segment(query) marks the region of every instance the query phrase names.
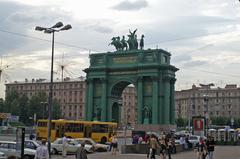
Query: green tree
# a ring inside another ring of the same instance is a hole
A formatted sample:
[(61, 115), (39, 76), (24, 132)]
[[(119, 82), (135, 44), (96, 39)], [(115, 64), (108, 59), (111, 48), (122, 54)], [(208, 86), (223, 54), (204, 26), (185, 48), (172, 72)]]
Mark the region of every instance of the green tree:
[(28, 116), (28, 103), (29, 99), (28, 98), (25, 94), (19, 97), (19, 118), (20, 122), (27, 123), (29, 119)]
[(4, 112), (4, 102), (3, 98), (0, 98), (0, 112)]
[[(0, 99), (0, 110), (1, 112), (12, 113), (10, 114), (19, 116), (20, 121), (28, 125), (33, 125), (34, 121), (34, 114), (36, 114), (36, 118), (38, 119), (42, 119), (43, 118), (43, 114), (47, 113), (46, 109), (43, 103), (47, 103), (47, 96), (45, 92), (39, 92), (35, 95), (34, 95), (29, 99), (25, 94), (21, 95), (20, 95), (15, 91), (14, 91), (7, 93), (6, 100)], [(55, 98), (53, 101), (52, 113), (52, 117), (53, 119), (57, 119), (61, 118), (60, 105), (60, 104)]]
[(176, 123), (178, 127), (183, 127), (187, 126), (187, 119), (183, 118), (179, 117), (181, 118), (178, 118), (176, 119)]
[(229, 121), (231, 120), (225, 117), (211, 117), (211, 124), (214, 125), (228, 125)]
[[(41, 92), (37, 93), (36, 95), (32, 96), (30, 100), (29, 101), (28, 116), (32, 118), (32, 120), (34, 116), (34, 114), (36, 114), (36, 118), (38, 119), (43, 118), (43, 111), (45, 111), (44, 108), (44, 104), (43, 106), (42, 102), (46, 102), (47, 99), (46, 94), (47, 93)], [(29, 123), (33, 123), (33, 119), (32, 122), (31, 120)]]
[(19, 98), (19, 94), (14, 90), (6, 94), (6, 98), (5, 99), (3, 111), (7, 113), (12, 113), (14, 115), (18, 115), (19, 111), (18, 113), (19, 109), (17, 108), (19, 108), (19, 104), (18, 100)]
[(61, 118), (60, 104), (55, 98), (53, 101), (52, 116), (53, 119), (57, 119)]

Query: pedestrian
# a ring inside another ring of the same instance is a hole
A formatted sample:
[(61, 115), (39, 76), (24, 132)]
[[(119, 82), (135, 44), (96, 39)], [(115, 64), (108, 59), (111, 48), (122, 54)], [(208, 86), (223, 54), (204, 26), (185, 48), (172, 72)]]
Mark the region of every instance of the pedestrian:
[(172, 149), (172, 153), (175, 154), (176, 154), (176, 149), (175, 138), (173, 136), (171, 139)]
[(197, 159), (204, 159), (205, 157), (204, 158), (205, 145), (204, 141), (201, 136), (200, 139), (198, 143), (196, 145), (195, 149), (197, 153)]
[(113, 134), (111, 134), (109, 139), (110, 143), (109, 151), (111, 152), (112, 148), (112, 144)]
[(167, 136), (165, 139), (165, 143), (168, 156), (168, 159), (171, 159), (172, 146), (171, 141)]
[(67, 137), (64, 135), (64, 137), (62, 139), (62, 156), (65, 157), (66, 157), (67, 153), (68, 141)]
[(143, 140), (144, 139), (140, 136), (138, 139), (138, 144), (142, 144)]
[(191, 143), (189, 141), (189, 136), (188, 134), (185, 138), (185, 149), (187, 150), (191, 148)]
[(163, 136), (160, 140), (160, 159), (166, 159), (166, 157), (165, 153), (167, 148), (166, 149), (166, 144), (165, 139)]
[(138, 142), (139, 135), (138, 137), (138, 135), (134, 135), (132, 140), (132, 144), (137, 144)]
[(83, 143), (85, 142), (81, 143), (81, 147), (79, 147), (76, 153), (76, 159), (87, 159), (87, 153), (84, 147), (85, 147), (85, 143)]
[(116, 136), (114, 133), (112, 140), (112, 155), (116, 155), (116, 153), (118, 150), (118, 141)]
[(32, 132), (29, 137), (30, 140), (32, 140), (36, 137), (35, 136)]
[(156, 150), (160, 147), (157, 140), (155, 135), (153, 133), (150, 138), (150, 142), (149, 140), (150, 143), (149, 144), (151, 153), (150, 158), (151, 159), (155, 159)]
[(150, 137), (149, 135), (145, 134), (143, 138), (143, 141), (146, 143), (149, 141)]
[(149, 150), (151, 150), (150, 145), (150, 137), (146, 139), (147, 149), (147, 158), (150, 158), (152, 152)]
[(208, 159), (213, 159), (213, 155), (214, 147), (215, 143), (214, 138), (209, 136), (206, 142), (206, 144), (208, 155)]
[(44, 138), (41, 142), (41, 144), (36, 150), (35, 154), (35, 158), (33, 159), (49, 159), (49, 154), (48, 149), (46, 145), (46, 141)]
[(181, 136), (179, 140), (179, 144), (182, 145), (182, 150), (185, 150), (185, 140), (184, 136)]

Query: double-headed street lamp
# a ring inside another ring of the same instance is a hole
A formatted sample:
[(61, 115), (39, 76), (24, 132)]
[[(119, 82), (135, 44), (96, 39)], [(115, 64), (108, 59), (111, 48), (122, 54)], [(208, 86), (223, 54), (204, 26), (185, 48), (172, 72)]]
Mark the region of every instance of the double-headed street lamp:
[(208, 103), (209, 99), (208, 94), (208, 90), (212, 88), (210, 87), (215, 85), (212, 83), (208, 83), (210, 84), (198, 84), (202, 87), (206, 87), (206, 94), (204, 96), (204, 110), (205, 108), (204, 113), (206, 120), (206, 135), (208, 132), (207, 131), (209, 127), (209, 122), (208, 107)]
[(62, 22), (58, 22), (53, 26), (49, 28), (44, 27), (36, 26), (35, 30), (40, 31), (44, 31), (44, 33), (52, 34), (52, 49), (51, 66), (51, 72), (50, 89), (48, 103), (48, 146), (49, 156), (51, 157), (50, 153), (51, 147), (51, 129), (52, 111), (52, 101), (53, 83), (53, 71), (54, 53), (54, 38), (55, 32), (58, 32), (71, 29), (73, 27), (70, 25), (69, 24), (64, 26)]

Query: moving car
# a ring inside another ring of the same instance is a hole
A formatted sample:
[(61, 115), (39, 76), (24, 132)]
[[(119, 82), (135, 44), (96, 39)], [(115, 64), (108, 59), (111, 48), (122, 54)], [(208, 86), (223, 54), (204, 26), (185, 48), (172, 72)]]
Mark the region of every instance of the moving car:
[[(68, 139), (67, 153), (70, 154), (75, 154), (77, 151), (80, 146), (81, 148), (81, 144), (80, 144), (76, 141), (73, 139)], [(54, 154), (62, 153), (62, 138), (59, 138), (55, 140), (51, 145), (53, 153)], [(92, 153), (93, 151), (93, 146), (91, 145), (85, 145), (84, 149), (85, 147), (85, 149), (88, 153)]]
[[(16, 150), (17, 144), (16, 142), (12, 141), (0, 141), (0, 152), (3, 152), (6, 156), (10, 156), (12, 155), (18, 157), (16, 158), (20, 158), (21, 156), (20, 151), (18, 151)], [(36, 151), (32, 149), (26, 148), (24, 150), (24, 159), (34, 159), (35, 153)]]
[(78, 139), (74, 139), (79, 143), (80, 143), (80, 144), (84, 142), (86, 145), (92, 145), (94, 150), (94, 151), (101, 152), (105, 152), (109, 150), (110, 148), (110, 146), (109, 145), (101, 144), (96, 142), (90, 138), (76, 138)]

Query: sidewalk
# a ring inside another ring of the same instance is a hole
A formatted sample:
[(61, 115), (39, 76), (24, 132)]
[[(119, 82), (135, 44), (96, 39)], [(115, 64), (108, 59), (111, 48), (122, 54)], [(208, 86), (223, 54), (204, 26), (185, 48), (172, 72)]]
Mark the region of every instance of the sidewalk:
[[(214, 159), (240, 159), (240, 147), (238, 146), (216, 146), (214, 154)], [(146, 155), (144, 154), (119, 154), (115, 156), (111, 155), (110, 151), (106, 153), (100, 153), (88, 154), (88, 159), (146, 159)], [(194, 151), (190, 151), (188, 152), (183, 152), (176, 154), (172, 155), (172, 159), (194, 159), (196, 158), (196, 154)], [(54, 159), (64, 159), (59, 155), (51, 157)], [(67, 157), (67, 159), (75, 159), (75, 156), (73, 155)], [(157, 159), (160, 157), (158, 156), (156, 156)]]

